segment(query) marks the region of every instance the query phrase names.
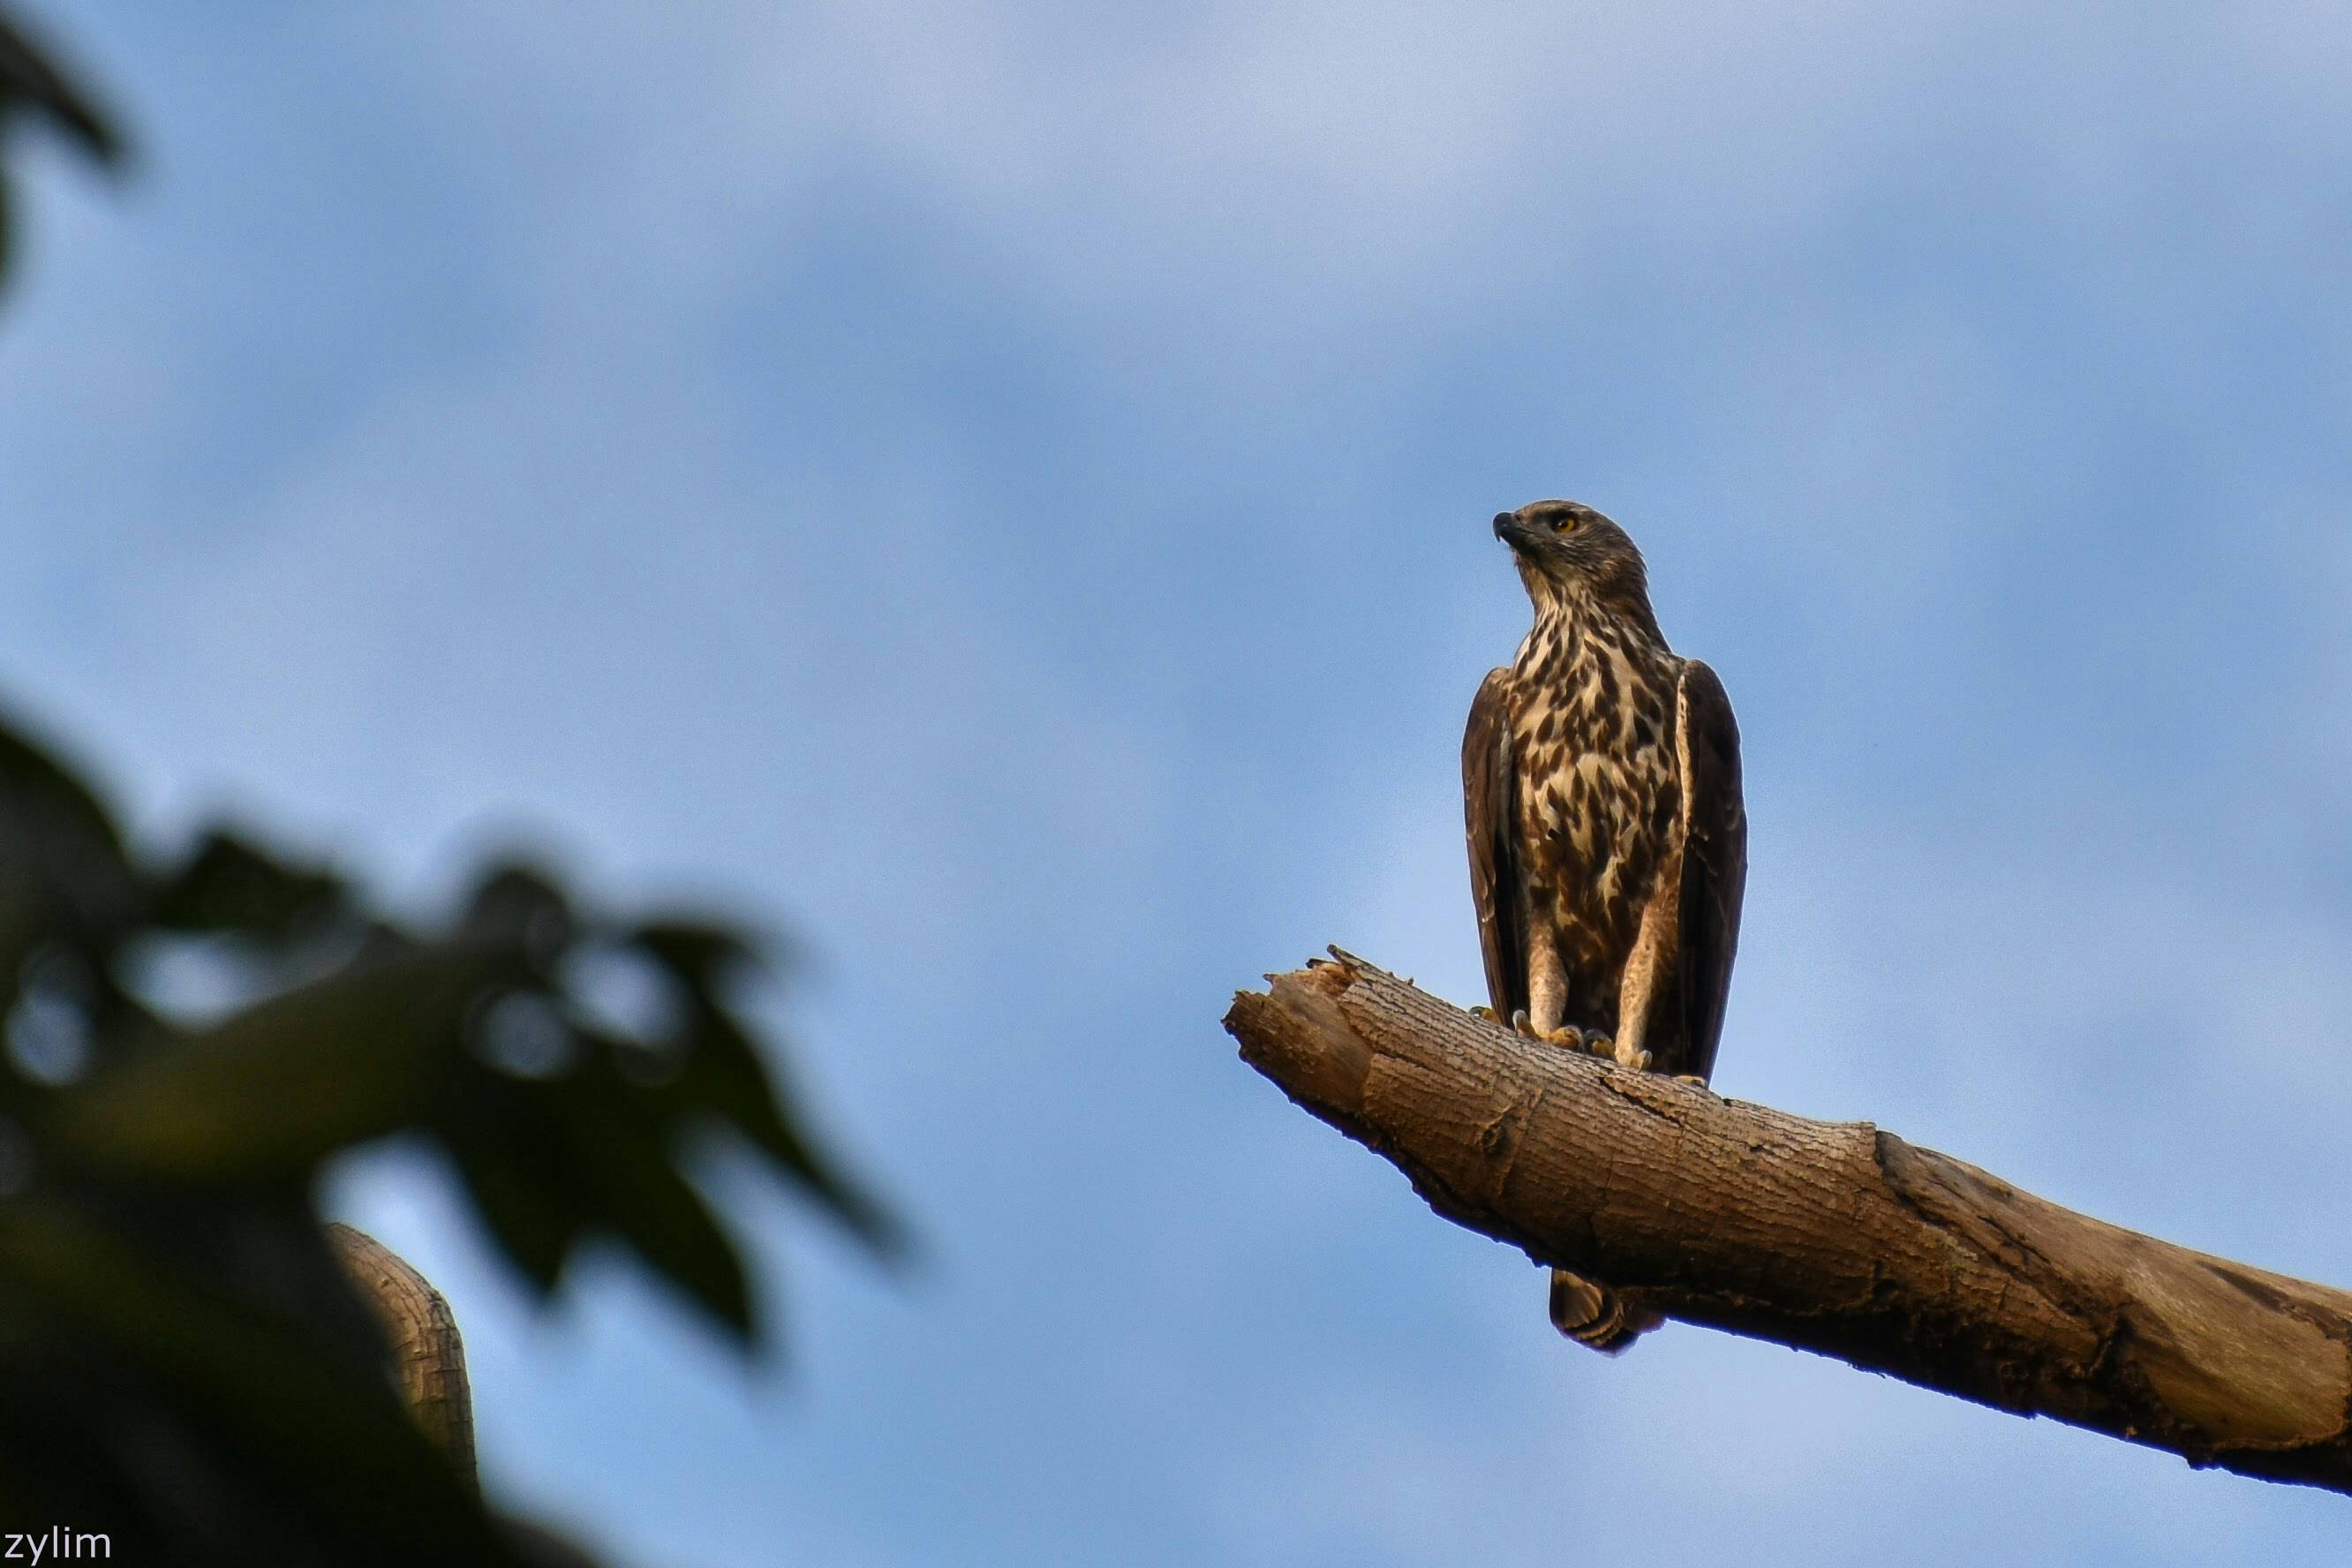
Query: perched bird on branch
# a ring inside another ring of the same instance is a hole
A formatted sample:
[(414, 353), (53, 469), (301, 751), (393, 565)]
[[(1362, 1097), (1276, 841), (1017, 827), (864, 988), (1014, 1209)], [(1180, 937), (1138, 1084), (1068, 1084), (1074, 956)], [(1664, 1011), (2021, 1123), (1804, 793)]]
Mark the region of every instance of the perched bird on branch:
[[(1472, 706), (1462, 750), (1469, 858), (1489, 994), (1496, 1016), (1534, 1037), (1612, 1058), (1622, 1068), (1659, 1070), (1705, 1082), (1714, 1065), (1734, 956), (1747, 865), (1738, 730), (1723, 686), (1706, 664), (1675, 656), (1665, 644), (1648, 599), (1644, 561), (1615, 522), (1583, 504), (1554, 499), (1495, 516), (1494, 532), (1510, 547), (1536, 616), (1511, 665), (1489, 672)], [(1551, 1319), (1561, 1332), (1601, 1350), (1619, 1351), (1659, 1320), (1628, 1308), (1609, 1287), (1555, 1268), (1550, 1295)]]

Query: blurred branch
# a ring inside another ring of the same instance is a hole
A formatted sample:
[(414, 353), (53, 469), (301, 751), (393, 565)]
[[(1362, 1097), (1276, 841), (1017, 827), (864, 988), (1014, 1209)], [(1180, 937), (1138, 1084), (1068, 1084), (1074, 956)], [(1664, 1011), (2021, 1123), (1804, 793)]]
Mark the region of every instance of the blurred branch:
[(1440, 1215), (1553, 1263), (1607, 1280), (1665, 1315), (1813, 1352), (2020, 1415), (2045, 1415), (2251, 1476), (2352, 1491), (2352, 1295), (2182, 1248), (2071, 1212), (1865, 1123), (1820, 1123), (1541, 1046), (1442, 1002), (1360, 960), (1273, 976), (1268, 993), (1240, 993), (1224, 1021), (1246, 1060), (1309, 1111), (1393, 1162)]
[(391, 1350), (393, 1371), (411, 1414), (465, 1480), (478, 1485), (471, 1395), (461, 1338), (446, 1300), (419, 1272), (375, 1239), (347, 1225), (331, 1223), (325, 1229), (352, 1285), (376, 1311)]

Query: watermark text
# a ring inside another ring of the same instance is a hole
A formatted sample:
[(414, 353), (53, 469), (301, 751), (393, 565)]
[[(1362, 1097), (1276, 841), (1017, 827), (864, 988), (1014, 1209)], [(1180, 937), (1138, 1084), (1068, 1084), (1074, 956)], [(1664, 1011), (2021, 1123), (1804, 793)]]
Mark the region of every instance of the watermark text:
[(111, 1541), (106, 1533), (74, 1531), (63, 1526), (56, 1526), (38, 1533), (0, 1531), (0, 1562), (36, 1564), (54, 1562), (106, 1560), (111, 1557)]

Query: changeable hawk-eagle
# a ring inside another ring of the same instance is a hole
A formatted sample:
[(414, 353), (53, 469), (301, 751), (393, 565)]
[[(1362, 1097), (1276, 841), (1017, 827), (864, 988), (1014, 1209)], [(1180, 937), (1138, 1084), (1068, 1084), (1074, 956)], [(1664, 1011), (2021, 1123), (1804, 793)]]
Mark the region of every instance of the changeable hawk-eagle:
[[(1488, 674), (1469, 712), (1463, 758), (1469, 858), (1490, 999), (1497, 1016), (1540, 1038), (1613, 1058), (1619, 1066), (1706, 1079), (1714, 1064), (1734, 955), (1747, 863), (1738, 731), (1724, 688), (1709, 667), (1669, 650), (1648, 600), (1643, 559), (1624, 531), (1599, 511), (1570, 500), (1541, 500), (1494, 518), (1494, 532), (1510, 546), (1536, 616), (1511, 665)], [(1555, 1269), (1551, 1317), (1562, 1332), (1597, 1348), (1618, 1350), (1658, 1320), (1629, 1311), (1607, 1287)]]

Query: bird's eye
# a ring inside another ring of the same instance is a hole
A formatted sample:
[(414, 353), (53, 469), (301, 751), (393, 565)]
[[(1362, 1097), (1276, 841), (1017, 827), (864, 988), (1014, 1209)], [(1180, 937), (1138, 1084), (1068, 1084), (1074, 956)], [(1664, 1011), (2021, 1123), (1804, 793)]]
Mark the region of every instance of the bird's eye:
[(1574, 531), (1579, 525), (1580, 520), (1574, 514), (1563, 514), (1555, 524), (1557, 531), (1566, 532)]

